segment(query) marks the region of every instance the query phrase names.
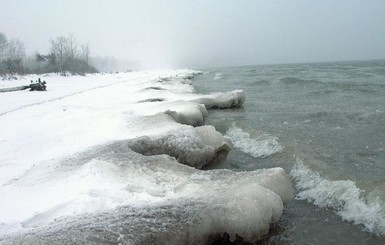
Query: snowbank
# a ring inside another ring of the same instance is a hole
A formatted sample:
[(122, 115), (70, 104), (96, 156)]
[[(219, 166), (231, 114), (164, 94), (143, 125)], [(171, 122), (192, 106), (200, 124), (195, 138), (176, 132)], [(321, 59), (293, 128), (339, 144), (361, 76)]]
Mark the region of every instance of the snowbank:
[[(195, 93), (190, 80), (195, 74), (193, 70), (124, 73), (103, 75), (99, 74), (82, 77), (61, 77), (50, 75), (44, 78), (47, 82), (47, 92), (36, 92), (22, 91), (0, 94), (0, 123), (3, 132), (0, 136), (0, 195), (2, 199), (0, 210), (0, 242), (51, 243), (70, 243), (75, 240), (81, 242), (121, 242), (131, 244), (144, 244), (154, 238), (167, 245), (169, 240), (177, 244), (205, 243), (212, 236), (226, 232), (234, 238), (236, 234), (252, 241), (266, 233), (271, 223), (276, 222), (281, 215), (283, 204), (291, 200), (293, 193), (290, 181), (281, 168), (238, 173), (227, 170), (202, 171), (197, 169), (209, 164), (223, 161), (232, 146), (231, 142), (210, 126), (201, 126), (207, 113), (206, 108), (225, 108), (242, 105), (245, 98), (242, 90), (222, 94), (200, 95)], [(29, 81), (31, 76), (16, 81), (21, 84)]]

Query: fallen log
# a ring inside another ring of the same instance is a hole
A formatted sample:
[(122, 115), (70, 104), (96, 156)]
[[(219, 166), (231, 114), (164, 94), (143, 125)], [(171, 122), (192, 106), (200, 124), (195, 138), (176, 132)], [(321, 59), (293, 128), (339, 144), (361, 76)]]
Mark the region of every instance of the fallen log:
[(5, 92), (10, 92), (17, 91), (21, 90), (30, 89), (30, 91), (46, 91), (46, 83), (45, 81), (41, 81), (40, 78), (35, 82), (31, 80), (31, 84), (29, 85), (20, 86), (16, 87), (6, 88), (0, 89), (0, 93)]
[(0, 89), (0, 92), (11, 92), (20, 90), (24, 90), (30, 88), (30, 85), (26, 85), (24, 86), (20, 86), (16, 87), (6, 88)]

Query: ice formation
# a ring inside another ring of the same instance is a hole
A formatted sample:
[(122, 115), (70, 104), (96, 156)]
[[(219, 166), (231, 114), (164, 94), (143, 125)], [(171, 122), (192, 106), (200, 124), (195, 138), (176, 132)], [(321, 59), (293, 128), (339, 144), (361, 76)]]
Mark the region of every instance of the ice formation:
[(155, 136), (143, 136), (132, 140), (130, 144), (131, 149), (144, 155), (155, 155), (166, 154), (174, 157), (181, 163), (200, 169), (206, 165), (218, 163), (222, 162), (226, 157), (231, 148), (231, 142), (225, 138), (211, 126), (202, 126), (197, 128), (187, 127), (184, 130), (172, 131), (165, 135)]
[[(190, 80), (196, 73), (189, 70), (138, 72), (63, 78), (55, 75), (47, 75), (48, 91), (40, 94), (22, 91), (0, 96), (0, 122), (3, 132), (0, 136), (0, 195), (2, 199), (0, 210), (0, 243), (22, 243), (107, 243), (148, 244), (157, 240), (159, 244), (198, 244), (205, 243), (226, 231), (233, 238), (238, 235), (252, 241), (267, 233), (270, 224), (277, 221), (281, 215), (283, 204), (291, 200), (293, 192), (290, 182), (283, 170), (279, 168), (245, 172), (234, 172), (227, 170), (201, 171), (203, 166), (223, 160), (231, 149), (232, 143), (210, 126), (202, 126), (208, 108), (224, 108), (242, 105), (245, 99), (242, 91), (201, 95), (195, 93)], [(16, 84), (25, 82), (22, 77)]]
[[(250, 241), (257, 240), (262, 234), (266, 234), (271, 223), (277, 222), (282, 213), (283, 205), (292, 199), (291, 184), (282, 168), (267, 169), (241, 173), (228, 170), (201, 171), (178, 163), (175, 159), (165, 155), (153, 156), (145, 156), (129, 150), (129, 141), (121, 141), (95, 148), (63, 160), (59, 163), (49, 162), (44, 164), (50, 165), (51, 169), (44, 171), (38, 167), (25, 173), (22, 180), (12, 181), (14, 191), (18, 187), (25, 190), (21, 197), (42, 210), (35, 213), (18, 214), (23, 221), (21, 225), (25, 228), (38, 227), (28, 233), (16, 236), (11, 242), (40, 243), (70, 243), (75, 236), (77, 242), (84, 242), (98, 240), (100, 236), (106, 236), (106, 242), (114, 242), (120, 237), (121, 242), (129, 244), (142, 244), (156, 240), (158, 244), (202, 244), (208, 241), (209, 237), (213, 238), (226, 232), (233, 238), (238, 235)], [(8, 212), (14, 212), (22, 207), (22, 202), (16, 206), (8, 207)], [(38, 195), (42, 188), (46, 188), (44, 195)], [(61, 218), (69, 215), (75, 218)]]
[(236, 90), (231, 92), (225, 93), (214, 93), (207, 96), (204, 96), (195, 100), (196, 101), (200, 103), (205, 104), (208, 109), (213, 108), (220, 108), (218, 109), (225, 108), (238, 107), (243, 105), (245, 101), (245, 95), (243, 91), (241, 90)]

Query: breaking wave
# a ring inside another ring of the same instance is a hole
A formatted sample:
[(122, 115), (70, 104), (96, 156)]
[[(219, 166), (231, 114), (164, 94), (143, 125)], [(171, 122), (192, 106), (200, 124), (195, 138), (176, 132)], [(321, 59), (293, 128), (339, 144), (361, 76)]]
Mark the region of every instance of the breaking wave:
[(227, 131), (225, 135), (226, 137), (230, 138), (235, 148), (239, 149), (243, 152), (251, 155), (257, 158), (264, 158), (273, 155), (273, 154), (282, 152), (284, 147), (278, 143), (277, 138), (270, 136), (266, 135), (262, 135), (255, 139), (250, 137), (249, 133), (245, 132), (240, 128), (239, 128), (234, 125), (232, 125)]
[(337, 180), (333, 181), (322, 178), (319, 173), (313, 171), (304, 165), (300, 159), (297, 159), (297, 163), (290, 172), (291, 177), (297, 190), (296, 199), (308, 201), (319, 207), (330, 208), (334, 210), (342, 219), (353, 223), (356, 225), (361, 224), (370, 232), (380, 235), (385, 235), (385, 207), (378, 196), (371, 198), (369, 194), (366, 198), (364, 191), (358, 188), (352, 180)]
[(222, 78), (223, 76), (223, 74), (221, 73), (216, 73), (214, 79), (212, 80), (218, 80)]

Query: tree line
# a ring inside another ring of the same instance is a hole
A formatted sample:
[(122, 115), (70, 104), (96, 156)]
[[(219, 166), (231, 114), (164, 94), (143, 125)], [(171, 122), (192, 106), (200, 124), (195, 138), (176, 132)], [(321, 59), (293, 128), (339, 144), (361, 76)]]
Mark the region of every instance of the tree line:
[(21, 74), (34, 73), (38, 74), (55, 72), (65, 75), (68, 73), (82, 75), (86, 73), (91, 73), (98, 72), (90, 63), (90, 48), (88, 43), (79, 45), (73, 35), (61, 36), (50, 40), (50, 53), (44, 54), (37, 52), (31, 56), (26, 55), (24, 43), (17, 39), (8, 40), (5, 34), (0, 32), (0, 75), (13, 74)]

